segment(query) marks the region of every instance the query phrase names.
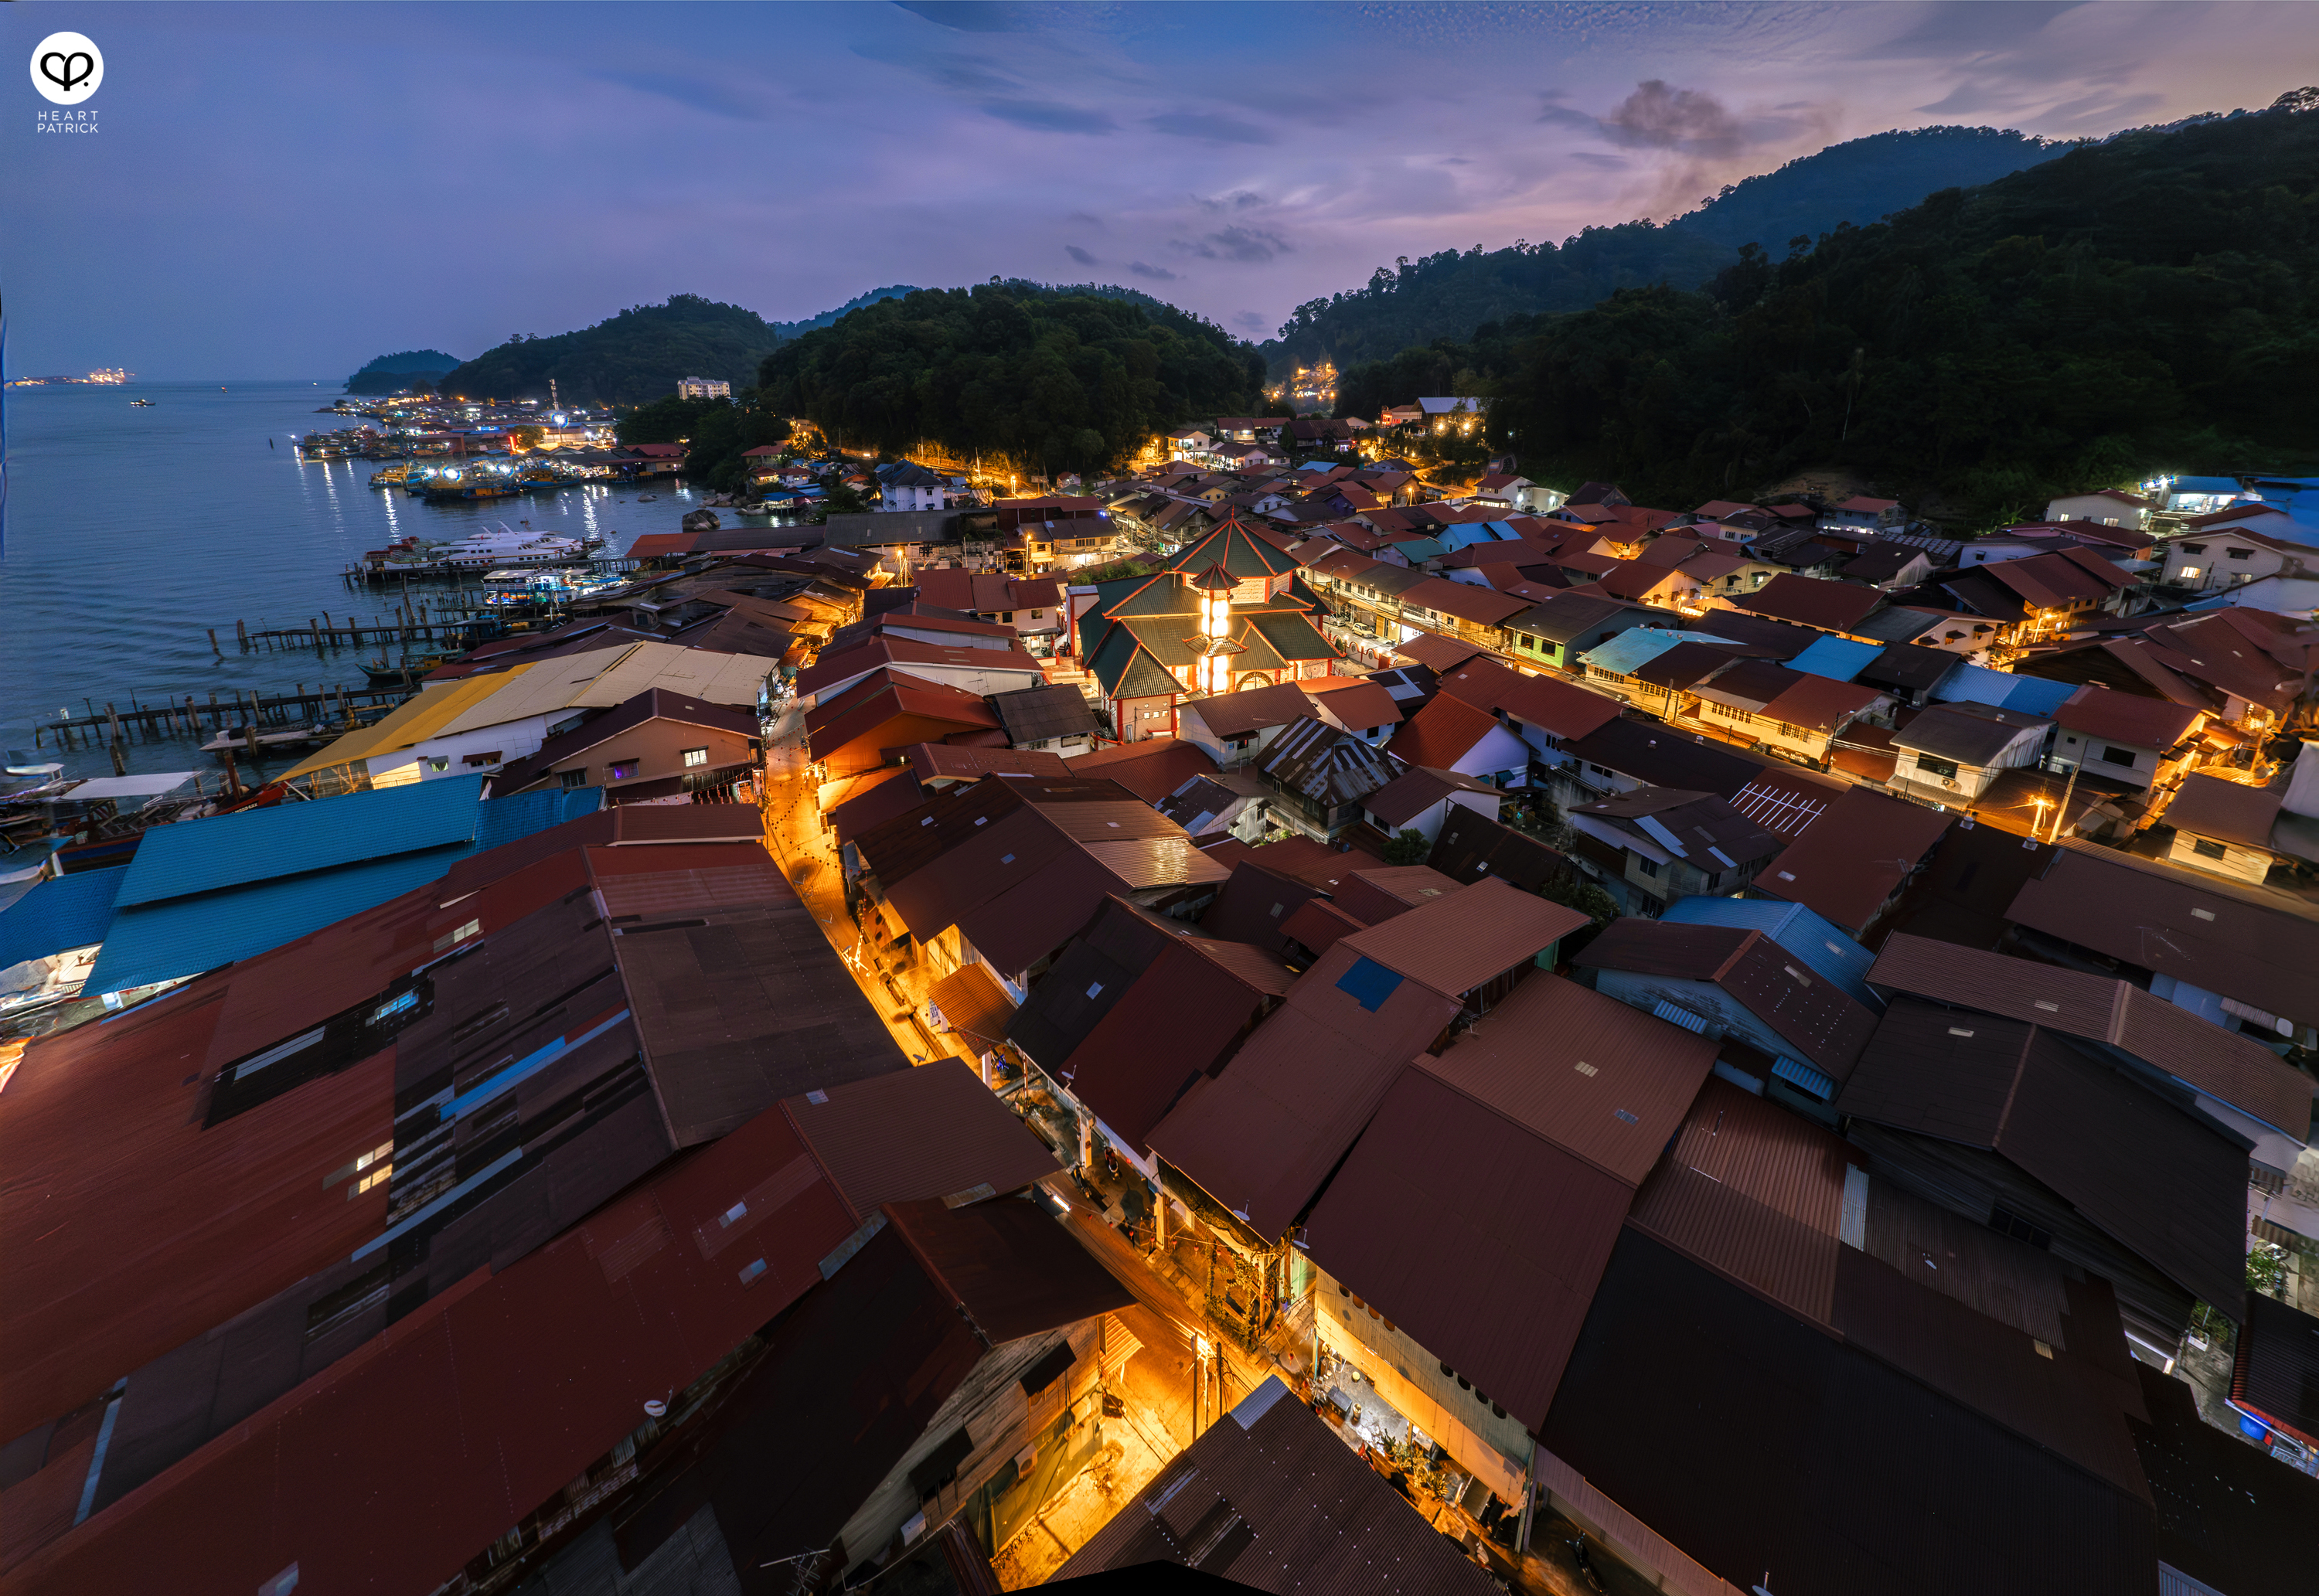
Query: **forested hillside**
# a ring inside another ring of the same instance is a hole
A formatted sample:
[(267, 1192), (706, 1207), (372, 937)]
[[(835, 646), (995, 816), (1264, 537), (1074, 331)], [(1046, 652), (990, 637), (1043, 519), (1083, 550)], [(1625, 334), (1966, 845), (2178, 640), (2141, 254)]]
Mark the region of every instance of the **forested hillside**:
[(1253, 412), (1259, 401), (1263, 363), (1254, 351), (1210, 323), (1130, 291), (1009, 283), (952, 291), (922, 291), (855, 311), (833, 326), (786, 343), (763, 359), (758, 378), (762, 402), (780, 414), (810, 419), (837, 444), (899, 453), (930, 441), (961, 455), (1001, 456), (1017, 461), (1025, 473), (1095, 469), (1129, 456), (1155, 433), (1190, 419)]
[(1876, 226), (1838, 229), (1810, 249), (1780, 259), (1752, 247), (1701, 293), (1663, 286), (1623, 292), (1582, 313), (1502, 325), (1439, 358), (1486, 372), (1497, 392), (1491, 430), (1533, 476), (1617, 479), (1640, 501), (1688, 505), (1715, 495), (1747, 494), (1803, 466), (1843, 466), (1906, 498), (1935, 497), (1963, 519), (2037, 507), (2050, 495), (2160, 469), (2310, 468), (2319, 449), (2319, 396), (2307, 378), (2319, 365), (2319, 91), (2302, 90), (2269, 110), (2119, 137), (1969, 191), (1945, 191)]
[(461, 364), (457, 357), (432, 349), (406, 351), (374, 358), (347, 380), (346, 392), (352, 394), (390, 394), (409, 386), (412, 378), (424, 376), (429, 384)]
[(2067, 147), (1989, 128), (1943, 127), (1883, 133), (1836, 145), (1730, 187), (1698, 210), (1661, 227), (1642, 221), (1586, 230), (1561, 245), (1520, 243), (1497, 250), (1448, 251), (1378, 268), (1366, 286), (1301, 305), (1263, 351), (1273, 368), (1329, 356), (1343, 370), (1442, 338), (1463, 340), (1485, 322), (1514, 315), (1579, 311), (1619, 290), (1664, 282), (1683, 288), (1698, 287), (1731, 262), (1738, 246), (1754, 240), (1779, 252), (1797, 234), (1815, 236), (1845, 221), (1866, 224), (1944, 188), (1977, 184), (2052, 158)]
[(689, 374), (729, 381), (737, 388), (750, 382), (759, 361), (779, 342), (779, 329), (751, 311), (690, 294), (676, 294), (664, 304), (632, 307), (589, 329), (549, 337), (519, 336), (451, 372), (440, 381), (441, 392), (472, 397), (547, 399), (551, 378), (564, 401), (582, 404), (640, 404), (673, 393), (679, 379)]

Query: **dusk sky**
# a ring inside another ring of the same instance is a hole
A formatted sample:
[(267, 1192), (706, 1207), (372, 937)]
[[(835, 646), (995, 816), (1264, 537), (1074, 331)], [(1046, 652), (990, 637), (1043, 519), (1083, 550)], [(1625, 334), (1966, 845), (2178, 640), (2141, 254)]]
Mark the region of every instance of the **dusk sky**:
[(997, 275), (1132, 284), (1261, 338), (1304, 299), (1357, 285), (1398, 255), (1563, 238), (1586, 225), (1675, 214), (1729, 182), (1838, 140), (1890, 128), (1965, 122), (2070, 138), (2269, 101), (2319, 77), (2319, 28), (2304, 5), (16, 5), (0, 10), (14, 61), (59, 29), (89, 34), (105, 56), (94, 136), (35, 133), (39, 98), (23, 65), (11, 68), (14, 147), (0, 167), (0, 258), (10, 375), (125, 365), (150, 378), (343, 376), (378, 353), (432, 346), (468, 358), (514, 332), (553, 334), (681, 291), (739, 303), (776, 320), (810, 316), (882, 284), (955, 286)]

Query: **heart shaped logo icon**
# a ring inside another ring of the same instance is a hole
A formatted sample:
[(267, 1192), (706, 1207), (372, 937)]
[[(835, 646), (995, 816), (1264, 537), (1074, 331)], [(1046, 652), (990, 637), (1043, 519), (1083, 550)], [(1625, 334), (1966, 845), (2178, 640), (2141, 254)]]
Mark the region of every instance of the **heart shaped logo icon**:
[(41, 57), (39, 65), (41, 75), (68, 95), (95, 75), (95, 58), (86, 52), (74, 52), (68, 55), (52, 51)]
[(65, 105), (81, 104), (95, 93), (103, 80), (104, 66), (102, 54), (94, 41), (80, 33), (65, 32), (50, 34), (34, 48), (29, 67), (33, 86), (50, 103)]

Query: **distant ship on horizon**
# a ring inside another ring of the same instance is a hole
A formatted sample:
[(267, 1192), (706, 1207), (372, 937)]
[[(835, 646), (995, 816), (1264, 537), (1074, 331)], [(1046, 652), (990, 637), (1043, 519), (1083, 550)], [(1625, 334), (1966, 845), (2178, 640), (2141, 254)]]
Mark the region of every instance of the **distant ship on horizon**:
[(9, 388), (56, 385), (121, 385), (131, 381), (137, 374), (120, 368), (102, 368), (82, 376), (59, 375), (9, 380), (5, 385)]

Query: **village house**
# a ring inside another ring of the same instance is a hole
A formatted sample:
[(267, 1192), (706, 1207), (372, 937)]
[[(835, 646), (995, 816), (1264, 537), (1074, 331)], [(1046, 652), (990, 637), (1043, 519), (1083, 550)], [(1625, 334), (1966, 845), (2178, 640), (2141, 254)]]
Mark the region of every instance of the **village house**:
[(2089, 685), (2070, 695), (2053, 713), (2061, 731), (2050, 755), (2050, 768), (2065, 772), (2073, 769), (2133, 788), (2148, 788), (2160, 779), (2164, 764), (2185, 756), (2184, 743), (2204, 725), (2207, 714), (2199, 708)]
[(950, 480), (915, 464), (907, 460), (879, 464), (873, 471), (880, 499), (879, 509), (885, 512), (940, 510), (946, 506), (950, 491)]
[(1450, 811), (1461, 807), (1495, 820), (1502, 799), (1497, 788), (1450, 770), (1412, 766), (1364, 800), (1363, 816), (1380, 840), (1396, 837), (1404, 832), (1415, 832), (1430, 844), (1437, 839)]
[(1395, 779), (1402, 768), (1398, 760), (1360, 737), (1315, 717), (1286, 727), (1257, 766), (1258, 778), (1276, 795), (1271, 815), (1293, 830), (1322, 843), (1336, 843), (1362, 818), (1362, 805), (1369, 797)]
[(1903, 527), (1909, 520), (1906, 509), (1899, 501), (1862, 496), (1854, 496), (1833, 505), (1821, 513), (1821, 526), (1873, 532)]
[(1723, 1044), (1719, 1052), (1746, 1086), (1818, 1118), (1833, 1118), (1827, 1110), (1876, 1028), (1878, 1013), (1798, 962), (1773, 938), (1753, 928), (1628, 917), (1612, 922), (1574, 961), (1591, 974), (1598, 992)]
[(1936, 801), (1968, 805), (1983, 797), (2006, 770), (2034, 768), (2039, 764), (2054, 731), (2053, 721), (1974, 703), (1937, 705), (1915, 717), (1888, 739), (1898, 758), (1892, 781), (1899, 790)]
[(1624, 913), (1655, 918), (1664, 914), (1672, 901), (1696, 894), (1729, 895), (1742, 890), (1782, 843), (1715, 794), (1655, 787), (1572, 809), (1566, 815), (1582, 851), (1606, 872), (1602, 878)]
[(1179, 707), (1178, 736), (1207, 753), (1222, 770), (1230, 771), (1259, 760), (1284, 729), (1295, 721), (1318, 714), (1315, 703), (1295, 681), (1184, 700)]
[(1877, 718), (1890, 712), (1891, 699), (1876, 688), (1792, 670), (1762, 660), (1745, 660), (1691, 690), (1703, 720), (1782, 754), (1821, 764), (1827, 760), (1830, 740), (1857, 717)]
[(2117, 490), (2099, 490), (2088, 493), (2061, 497), (2049, 501), (2045, 510), (2045, 520), (2052, 522), (2082, 519), (2114, 527), (2125, 526), (2139, 531), (2147, 529), (2157, 507), (2146, 499)]

